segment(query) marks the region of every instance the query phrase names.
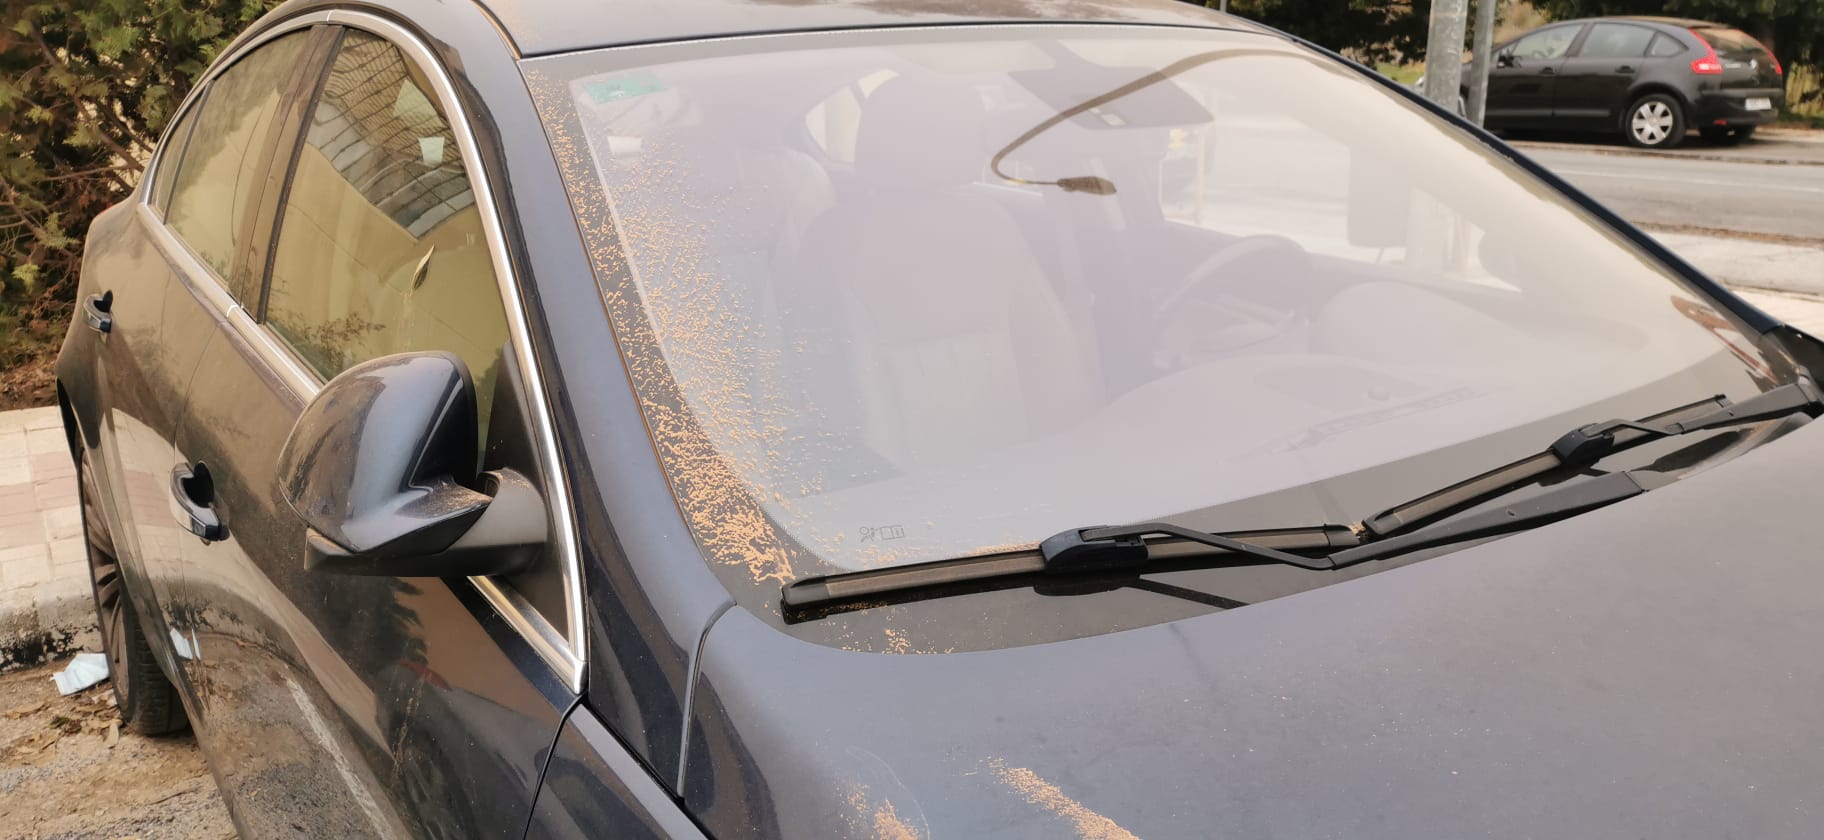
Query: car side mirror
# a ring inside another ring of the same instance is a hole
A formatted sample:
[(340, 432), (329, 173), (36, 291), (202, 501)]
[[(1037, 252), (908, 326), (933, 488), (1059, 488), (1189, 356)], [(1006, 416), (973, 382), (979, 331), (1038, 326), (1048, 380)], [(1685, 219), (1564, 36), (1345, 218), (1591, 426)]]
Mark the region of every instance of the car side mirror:
[(1518, 60), (1514, 54), (1510, 52), (1505, 52), (1496, 55), (1495, 66), (1501, 68), (1511, 68), (1519, 66)]
[(357, 575), (453, 577), (510, 574), (526, 569), (549, 534), (545, 506), (537, 488), (521, 474), (507, 469), (478, 475), (477, 408), (474, 385), (463, 361), (445, 352), (413, 352), (383, 357), (351, 367), (327, 383), (298, 418), (278, 457), (282, 496), (306, 524), (307, 568)]

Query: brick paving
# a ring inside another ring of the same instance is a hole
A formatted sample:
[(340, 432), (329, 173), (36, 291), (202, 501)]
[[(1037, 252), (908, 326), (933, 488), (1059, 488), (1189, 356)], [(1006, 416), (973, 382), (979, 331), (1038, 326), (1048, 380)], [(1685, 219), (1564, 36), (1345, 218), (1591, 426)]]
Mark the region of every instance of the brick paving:
[(87, 594), (86, 567), (74, 470), (57, 408), (48, 407), (0, 413), (0, 666), (17, 654), (33, 655), (44, 633), (70, 632), (87, 620), (80, 609)]
[(59, 572), (80, 567), (84, 560), (75, 475), (58, 411), (53, 407), (0, 413), (0, 590), (11, 591), (49, 581)]

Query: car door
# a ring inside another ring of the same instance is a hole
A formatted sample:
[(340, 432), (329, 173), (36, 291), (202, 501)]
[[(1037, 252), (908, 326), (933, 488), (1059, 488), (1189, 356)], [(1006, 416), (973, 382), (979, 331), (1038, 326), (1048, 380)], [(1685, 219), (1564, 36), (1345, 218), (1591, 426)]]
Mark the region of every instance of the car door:
[[(152, 161), (144, 202), (124, 205), (120, 236), (91, 237), (86, 273), (103, 279), (95, 300), (84, 301), (85, 309), (106, 308), (107, 324), (96, 359), (98, 382), (108, 409), (100, 426), (96, 476), (112, 523), (114, 544), (151, 644), (180, 683), (186, 628), (179, 599), (183, 531), (172, 510), (169, 491), (176, 436), (188, 386), (220, 312), (233, 307), (246, 290), (232, 285), (253, 218), (272, 125), (295, 78), (308, 35), (300, 31), (286, 34), (224, 66), (194, 94)], [(85, 319), (100, 334), (97, 319)]]
[(1612, 125), (1626, 105), (1629, 92), (1642, 70), (1648, 49), (1656, 33), (1645, 26), (1628, 23), (1602, 21), (1593, 23), (1573, 51), (1561, 64), (1553, 98), (1554, 117), (1560, 121), (1580, 127), (1606, 127)]
[(551, 743), (581, 688), (575, 555), (566, 520), (552, 514), (550, 547), (529, 572), (510, 580), (366, 577), (306, 569), (306, 525), (282, 498), (276, 460), (298, 416), (324, 382), (354, 363), (402, 351), (447, 350), (468, 364), (482, 406), (483, 468), (512, 467), (558, 499), (547, 431), (530, 422), (526, 340), (499, 227), (476, 147), (448, 81), (428, 50), (408, 32), (370, 15), (331, 12), (339, 27), (306, 109), (277, 157), (275, 186), (269, 190), (263, 293), (255, 304), (232, 312), (204, 352), (177, 438), (178, 468), (188, 473), (179, 504), (218, 530), (185, 543), (185, 599), (196, 605), (194, 658), (202, 710), (199, 731), (226, 799), (249, 835), (515, 837), (522, 834)]
[(1580, 22), (1547, 27), (1524, 36), (1497, 52), (1495, 66), (1491, 68), (1488, 91), (1487, 118), (1492, 127), (1550, 127), (1553, 115), (1553, 99), (1560, 67), (1584, 27)]

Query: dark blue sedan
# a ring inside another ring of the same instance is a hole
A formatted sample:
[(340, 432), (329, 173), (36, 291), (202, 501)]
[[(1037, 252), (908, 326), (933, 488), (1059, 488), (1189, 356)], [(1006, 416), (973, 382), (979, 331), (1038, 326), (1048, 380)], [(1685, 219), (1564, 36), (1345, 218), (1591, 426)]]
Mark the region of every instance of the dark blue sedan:
[(1823, 569), (1806, 522), (1824, 484), (1818, 342), (1754, 309), (1499, 142), (1337, 56), (1276, 32), (1172, 0), (612, 0), (398, 0), (390, 6), (293, 0), (228, 47), (179, 110), (135, 195), (93, 223), (57, 388), (80, 480), (96, 602), (123, 719), (145, 735), (193, 728), (244, 837), (1102, 837), (1809, 836), (1824, 798)]

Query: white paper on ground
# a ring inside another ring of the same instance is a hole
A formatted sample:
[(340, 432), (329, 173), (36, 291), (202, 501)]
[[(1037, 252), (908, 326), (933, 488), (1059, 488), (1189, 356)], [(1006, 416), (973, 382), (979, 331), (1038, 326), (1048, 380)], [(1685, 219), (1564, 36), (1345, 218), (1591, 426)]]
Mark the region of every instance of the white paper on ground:
[(75, 656), (67, 666), (52, 677), (60, 695), (67, 696), (97, 684), (108, 678), (109, 674), (108, 664), (105, 655), (100, 653), (82, 653)]

